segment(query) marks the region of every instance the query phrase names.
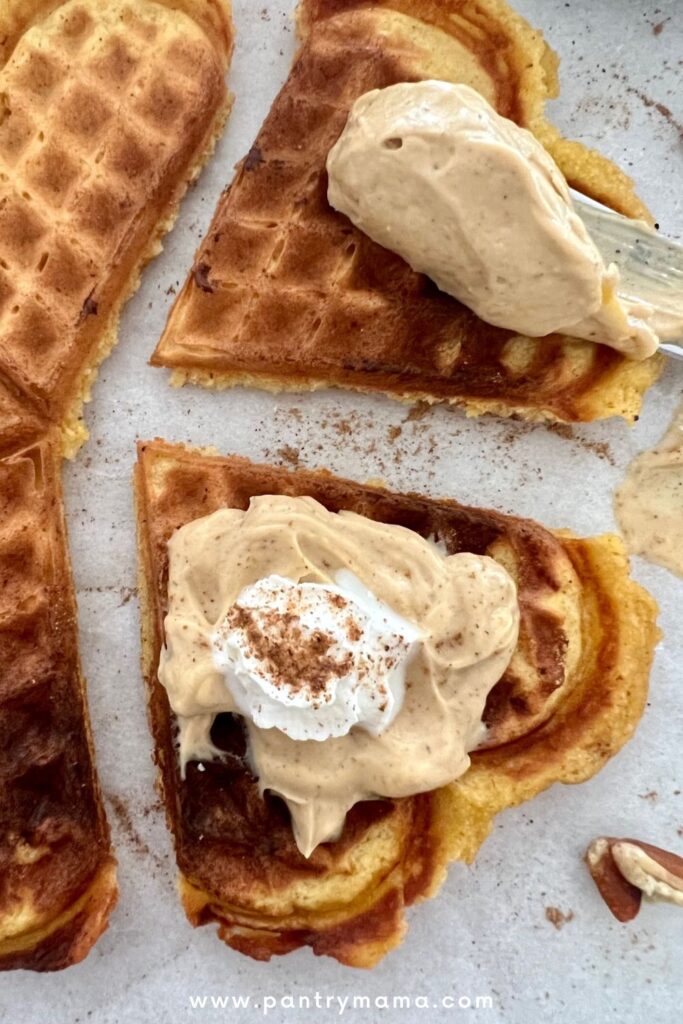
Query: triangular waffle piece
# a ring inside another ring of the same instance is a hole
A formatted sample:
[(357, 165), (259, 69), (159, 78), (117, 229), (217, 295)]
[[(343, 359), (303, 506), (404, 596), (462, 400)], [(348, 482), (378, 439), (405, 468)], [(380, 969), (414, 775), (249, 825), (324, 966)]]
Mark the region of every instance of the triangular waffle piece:
[(95, 771), (85, 695), (78, 656), (76, 610), (64, 529), (59, 467), (62, 453), (73, 455), (87, 435), (80, 415), (99, 364), (114, 343), (121, 305), (137, 285), (142, 266), (159, 250), (161, 237), (172, 224), (183, 192), (210, 152), (230, 106), (223, 79), (233, 44), (228, 6), (220, 0), (66, 0), (6, 0), (0, 7), (0, 969), (56, 970), (82, 960), (106, 925), (116, 898), (115, 863)]
[(627, 215), (648, 216), (626, 177), (609, 161), (576, 143), (564, 141), (542, 116), (546, 99), (557, 94), (556, 59), (539, 34), (501, 0), (376, 0), (302, 0), (298, 18), (304, 45), (252, 149), (219, 202), (214, 219), (152, 359), (152, 364), (172, 368), (175, 385), (190, 381), (217, 388), (241, 384), (275, 390), (300, 390), (334, 386), (386, 393), (394, 398), (459, 403), (471, 414), (490, 412), (533, 419), (590, 420), (617, 415), (634, 419), (644, 392), (661, 370), (662, 358), (634, 363), (605, 346), (555, 336), (535, 341), (485, 324), (394, 255), (371, 241), (328, 205), (325, 161), (355, 99), (367, 90), (406, 80), (436, 78), (473, 85), (504, 114), (531, 130), (553, 155), (571, 184)]
[[(628, 576), (628, 563), (621, 541), (613, 536), (582, 540), (565, 533), (551, 533), (532, 521), (415, 495), (402, 495), (332, 477), (328, 472), (287, 471), (158, 441), (140, 445), (135, 481), (138, 518), (144, 678), (168, 823), (174, 837), (183, 905), (192, 924), (218, 923), (220, 937), (231, 947), (260, 960), (304, 946), (354, 966), (369, 967), (400, 942), (405, 930), (404, 907), (436, 893), (451, 859), (472, 860), (498, 811), (530, 798), (556, 781), (579, 782), (592, 776), (631, 735), (644, 708), (650, 664), (657, 637), (655, 601)], [(508, 671), (492, 692), (486, 710), (487, 744), (472, 756), (472, 765), (462, 779), (440, 790), (407, 799), (361, 802), (350, 812), (340, 841), (319, 846), (307, 861), (295, 846), (286, 807), (274, 797), (262, 798), (246, 764), (243, 733), (237, 716), (218, 716), (211, 738), (225, 753), (223, 761), (188, 765), (186, 781), (180, 780), (175, 742), (175, 722), (157, 672), (167, 602), (168, 540), (176, 529), (221, 507), (247, 508), (251, 497), (261, 494), (311, 495), (332, 511), (346, 509), (444, 541), (450, 554), (461, 550), (491, 554), (517, 579), (521, 611), (521, 639)]]

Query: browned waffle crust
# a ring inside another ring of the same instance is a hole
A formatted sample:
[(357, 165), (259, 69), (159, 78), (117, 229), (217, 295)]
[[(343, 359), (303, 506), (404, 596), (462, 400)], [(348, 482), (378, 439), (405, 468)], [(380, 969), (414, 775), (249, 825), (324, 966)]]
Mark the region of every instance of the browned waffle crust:
[[(436, 892), (450, 859), (472, 860), (499, 810), (530, 798), (555, 781), (578, 782), (592, 776), (630, 736), (644, 708), (650, 662), (657, 637), (655, 602), (629, 576), (624, 548), (615, 536), (586, 539), (550, 532), (534, 522), (441, 500), (398, 494), (336, 478), (325, 472), (287, 471), (158, 441), (140, 446), (135, 482), (138, 517), (144, 677), (168, 823), (174, 835), (184, 909), (193, 925), (218, 922), (220, 938), (234, 948), (260, 960), (304, 946), (354, 966), (371, 966), (400, 941), (405, 929), (403, 907)], [(222, 507), (246, 508), (253, 495), (270, 494), (310, 495), (332, 511), (346, 509), (444, 541), (449, 552), (489, 553), (516, 577), (521, 611), (520, 641), (507, 673), (491, 693), (485, 715), (489, 729), (487, 745), (474, 754), (469, 771), (453, 785), (411, 798), (360, 803), (350, 813), (340, 841), (319, 846), (307, 861), (294, 845), (287, 810), (277, 798), (262, 799), (244, 761), (244, 741), (238, 718), (219, 715), (212, 735), (225, 759), (201, 766), (189, 764), (186, 781), (179, 779), (172, 713), (157, 674), (167, 596), (167, 541), (178, 527)]]
[(78, 658), (76, 612), (64, 527), (59, 470), (62, 453), (73, 455), (87, 435), (81, 416), (98, 365), (115, 342), (120, 310), (172, 222), (185, 189), (210, 152), (230, 107), (223, 78), (233, 45), (228, 0), (4, 0), (0, 14), (0, 968), (54, 970), (82, 960), (105, 927), (117, 893), (114, 861), (95, 771), (84, 686)]
[(495, 104), (500, 113), (529, 128), (549, 150), (572, 185), (630, 216), (648, 216), (627, 178), (612, 163), (580, 145), (563, 139), (542, 116), (546, 99), (557, 94), (556, 59), (539, 34), (499, 0), (301, 0), (298, 20), (304, 43), (252, 149), (221, 201), (151, 362), (174, 370), (173, 383), (193, 381), (213, 388), (245, 383), (278, 391), (337, 386), (384, 393), (399, 399), (445, 400), (463, 405), (469, 414), (492, 412), (534, 419), (587, 420), (619, 415), (632, 420), (639, 410), (643, 393), (661, 371), (661, 357), (635, 364), (605, 346), (555, 336), (535, 341), (486, 324), (394, 255), (373, 242), (327, 204), (326, 155), (342, 129), (352, 102), (367, 90), (405, 80), (436, 78), (471, 84)]
[[(189, 180), (198, 172), (224, 121), (228, 107), (224, 81), (227, 52), (185, 14), (149, 0), (72, 0), (31, 4), (38, 18), (23, 27), (0, 72), (0, 365), (0, 382), (15, 390), (39, 434), (49, 422), (62, 427), (66, 452), (71, 455), (85, 436), (80, 412), (98, 365), (114, 343), (121, 304), (138, 285), (141, 266), (160, 250), (160, 239), (172, 223)], [(9, 2), (11, 29), (11, 11), (28, 5)], [(220, 7), (198, 1), (189, 7)]]
[(0, 967), (58, 968), (83, 957), (104, 927), (116, 897), (115, 866), (92, 758), (85, 692), (77, 648), (76, 607), (68, 560), (62, 512), (58, 445), (46, 440), (0, 463), (0, 592), (0, 748)]

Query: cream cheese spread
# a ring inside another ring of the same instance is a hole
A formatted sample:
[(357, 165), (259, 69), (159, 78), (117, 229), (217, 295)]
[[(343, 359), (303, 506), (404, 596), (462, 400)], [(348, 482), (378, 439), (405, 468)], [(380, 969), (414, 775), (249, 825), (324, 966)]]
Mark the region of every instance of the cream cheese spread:
[(683, 577), (683, 402), (678, 408), (669, 429), (656, 447), (637, 456), (630, 465), (624, 480), (615, 493), (614, 504), (615, 514), (630, 553), (640, 555)]
[(653, 307), (619, 297), (620, 270), (613, 264), (607, 266), (573, 207), (567, 183), (555, 162), (531, 133), (498, 114), (479, 93), (467, 86), (435, 81), (398, 84), (363, 94), (352, 107), (345, 128), (327, 157), (329, 203), (375, 241), (402, 256), (414, 270), (427, 274), (440, 288), (473, 310), (484, 321), (534, 338), (559, 333), (608, 345), (635, 359), (645, 358), (656, 350), (660, 341), (649, 321)]
[(639, 846), (626, 840), (619, 840), (612, 845), (611, 852), (619, 870), (625, 879), (641, 891), (648, 899), (667, 901), (683, 908), (683, 879), (669, 871)]
[(168, 611), (158, 675), (178, 720), (181, 771), (189, 761), (221, 757), (209, 736), (215, 716), (223, 711), (243, 715), (250, 763), (261, 790), (279, 794), (289, 806), (296, 843), (307, 857), (319, 843), (338, 838), (348, 810), (358, 801), (381, 797), (403, 797), (437, 788), (459, 777), (469, 766), (468, 753), (484, 739), (482, 715), (488, 693), (505, 671), (518, 641), (519, 613), (515, 583), (502, 566), (489, 557), (465, 553), (450, 555), (412, 530), (375, 521), (350, 512), (331, 513), (310, 497), (266, 496), (253, 497), (247, 511), (226, 508), (181, 527), (169, 541)]

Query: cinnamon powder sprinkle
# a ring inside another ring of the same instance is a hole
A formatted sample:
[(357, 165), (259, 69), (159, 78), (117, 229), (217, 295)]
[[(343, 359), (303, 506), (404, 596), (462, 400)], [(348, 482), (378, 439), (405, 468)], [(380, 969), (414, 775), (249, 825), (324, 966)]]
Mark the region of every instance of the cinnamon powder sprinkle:
[(251, 653), (264, 664), (275, 685), (286, 687), (292, 692), (299, 692), (305, 689), (314, 697), (324, 696), (329, 679), (345, 677), (350, 671), (354, 661), (350, 651), (336, 657), (329, 653), (335, 642), (333, 637), (321, 631), (303, 632), (299, 615), (289, 612), (264, 611), (255, 616), (254, 611), (235, 605), (229, 611), (226, 618), (229, 626), (244, 633)]

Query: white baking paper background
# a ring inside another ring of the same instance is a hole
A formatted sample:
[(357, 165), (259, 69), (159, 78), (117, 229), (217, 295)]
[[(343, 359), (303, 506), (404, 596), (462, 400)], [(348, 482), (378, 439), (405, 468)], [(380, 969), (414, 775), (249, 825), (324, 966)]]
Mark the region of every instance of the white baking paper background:
[[(86, 417), (93, 437), (64, 476), (71, 546), (79, 602), (82, 656), (88, 682), (99, 769), (119, 862), (120, 901), (106, 933), (83, 964), (49, 977), (16, 971), (0, 980), (0, 1019), (11, 1024), (109, 1024), (199, 1021), (432, 1021), (532, 1022), (679, 1021), (683, 999), (683, 911), (647, 904), (632, 924), (618, 925), (599, 898), (581, 860), (586, 844), (597, 834), (631, 835), (683, 852), (682, 732), (683, 584), (663, 570), (634, 559), (634, 574), (659, 599), (664, 639), (658, 649), (647, 711), (634, 739), (595, 779), (578, 787), (556, 786), (525, 806), (502, 813), (472, 868), (455, 863), (438, 897), (409, 911), (406, 941), (371, 972), (355, 971), (303, 950), (264, 965), (223, 947), (210, 927), (192, 931), (177, 902), (171, 845), (153, 787), (154, 777), (139, 660), (134, 523), (130, 482), (136, 439), (156, 437), (211, 445), (256, 459), (321, 467), (359, 480), (381, 476), (393, 489), (412, 489), (529, 516), (588, 535), (614, 529), (610, 496), (630, 459), (662, 434), (683, 387), (683, 363), (672, 364), (647, 399), (641, 420), (633, 430), (617, 421), (573, 428), (567, 438), (542, 428), (492, 419), (468, 421), (458, 412), (440, 407), (412, 420), (406, 407), (381, 398), (329, 392), (276, 396), (254, 391), (170, 390), (166, 373), (146, 365), (221, 190), (250, 145), (287, 71), (294, 48), (293, 0), (236, 0), (237, 47), (230, 78), (237, 102), (217, 154), (185, 202), (178, 224), (124, 315), (119, 346), (102, 370)], [(517, 8), (540, 28), (561, 56), (562, 97), (550, 106), (550, 115), (565, 133), (598, 147), (632, 173), (665, 232), (680, 239), (682, 228), (683, 11), (679, 0), (517, 0)], [(490, 998), (491, 1007), (466, 1010), (457, 1005), (479, 997)], [(391, 1005), (397, 995), (418, 1002), (410, 1008)], [(545, 915), (549, 907), (563, 914), (556, 927)], [(193, 997), (209, 997), (205, 1009), (191, 1007)], [(211, 997), (225, 997), (226, 1005), (211, 1008)], [(367, 997), (370, 1005), (353, 1007), (353, 998)]]

